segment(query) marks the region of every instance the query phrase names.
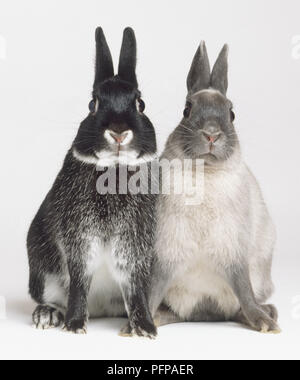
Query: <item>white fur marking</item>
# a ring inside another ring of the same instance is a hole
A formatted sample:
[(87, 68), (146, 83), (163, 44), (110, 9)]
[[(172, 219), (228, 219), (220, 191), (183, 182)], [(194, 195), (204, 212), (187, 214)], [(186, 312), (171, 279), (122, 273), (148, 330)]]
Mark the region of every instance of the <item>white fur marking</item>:
[(73, 155), (77, 160), (88, 164), (97, 165), (98, 161), (98, 159), (96, 157), (88, 156), (83, 155), (78, 152), (76, 148), (74, 148), (73, 151)]
[(54, 304), (52, 305), (66, 307), (67, 305), (67, 297), (66, 293), (64, 289), (60, 284), (56, 275), (49, 275), (49, 273), (46, 277), (45, 282), (45, 288), (43, 298), (44, 302), (49, 305)]
[(97, 154), (98, 157), (86, 156), (80, 154), (74, 147), (73, 152), (73, 157), (82, 162), (100, 167), (112, 167), (118, 165), (133, 166), (137, 166), (153, 161), (157, 159), (157, 154), (146, 154), (139, 158), (138, 159), (139, 153), (135, 151), (120, 151), (119, 155), (116, 155), (114, 152), (106, 150), (102, 150), (101, 153)]
[(203, 93), (212, 94), (212, 95), (219, 94), (223, 96), (220, 91), (217, 90), (212, 88), (207, 89), (201, 90), (193, 94), (193, 96), (198, 96)]
[(125, 312), (124, 304), (112, 304), (111, 300), (122, 300), (122, 293), (119, 284), (119, 280), (116, 275), (113, 264), (112, 248), (110, 244), (104, 246), (99, 238), (92, 238), (88, 255), (88, 273), (93, 276), (88, 299), (88, 306), (90, 317), (115, 317), (122, 316)]

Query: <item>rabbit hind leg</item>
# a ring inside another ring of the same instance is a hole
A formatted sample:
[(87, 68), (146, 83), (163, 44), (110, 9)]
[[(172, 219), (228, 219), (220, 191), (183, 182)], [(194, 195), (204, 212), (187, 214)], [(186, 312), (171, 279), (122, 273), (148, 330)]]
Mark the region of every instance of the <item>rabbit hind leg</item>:
[[(260, 307), (263, 312), (276, 323), (278, 322), (278, 313), (277, 308), (273, 305), (269, 304), (271, 305), (261, 305)], [(247, 327), (253, 328), (253, 327), (247, 318), (242, 310), (240, 310), (234, 317), (232, 320), (233, 322), (238, 323)], [(279, 334), (280, 330), (279, 328), (274, 330), (274, 333), (278, 332)]]
[(209, 297), (206, 299), (201, 301), (201, 303), (196, 307), (191, 315), (187, 318), (182, 318), (177, 314), (169, 307), (165, 305), (161, 305), (157, 312), (155, 316), (155, 323), (157, 327), (165, 326), (165, 325), (178, 323), (189, 322), (223, 322), (228, 320), (224, 312), (220, 310), (217, 303), (212, 301)]
[[(40, 277), (39, 281), (43, 284), (39, 289), (31, 292), (33, 298), (38, 304), (32, 315), (33, 325), (38, 329), (42, 329), (44, 330), (59, 327), (63, 324), (65, 317), (67, 302), (67, 292), (61, 284), (58, 277), (53, 275), (49, 275), (45, 274), (42, 280)], [(40, 292), (38, 298), (36, 292)]]
[(168, 307), (166, 305), (162, 304), (159, 308), (155, 315), (154, 320), (156, 327), (160, 327), (165, 326), (171, 324), (182, 323), (186, 321), (179, 316), (172, 310)]
[(33, 323), (35, 328), (44, 330), (58, 327), (62, 326), (62, 325), (64, 321), (64, 315), (61, 311), (56, 308), (51, 306), (52, 305), (38, 305), (33, 313), (32, 320), (33, 318)]

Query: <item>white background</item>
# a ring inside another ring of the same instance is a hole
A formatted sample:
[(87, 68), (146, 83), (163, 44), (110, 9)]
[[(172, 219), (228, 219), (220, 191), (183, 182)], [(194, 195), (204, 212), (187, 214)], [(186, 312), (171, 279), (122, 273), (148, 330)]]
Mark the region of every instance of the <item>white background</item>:
[[(118, 0), (72, 0), (0, 0), (0, 34), (7, 43), (6, 60), (0, 60), (0, 160), (1, 164), (0, 213), (1, 234), (0, 271), (0, 293), (7, 302), (7, 318), (0, 321), (0, 359), (9, 358), (185, 359), (299, 358), (300, 309), (295, 302), (300, 294), (299, 168), (300, 108), (300, 61), (292, 57), (292, 38), (300, 33), (299, 15), (300, 5), (299, 0)], [(185, 81), (192, 59), (201, 39), (206, 39), (210, 57), (213, 61), (226, 41), (230, 46), (230, 96), (234, 103), (237, 117), (236, 126), (240, 136), (245, 158), (259, 179), (278, 230), (278, 242), (274, 267), (274, 278), (277, 290), (272, 301), (279, 307), (282, 332), (280, 336), (262, 335), (231, 324), (191, 324), (170, 326), (160, 329), (160, 338), (154, 342), (118, 338), (117, 333), (124, 321), (116, 320), (92, 321), (89, 326), (89, 335), (81, 337), (64, 334), (58, 330), (44, 332), (32, 330), (30, 320), (34, 306), (27, 295), (28, 269), (25, 245), (26, 234), (31, 220), (52, 184), (81, 121), (87, 114), (94, 73), (94, 31), (97, 26), (103, 26), (117, 65), (123, 29), (131, 25), (136, 31), (138, 42), (138, 76), (147, 106), (147, 113), (155, 125), (161, 152), (167, 137), (181, 119), (186, 92)]]

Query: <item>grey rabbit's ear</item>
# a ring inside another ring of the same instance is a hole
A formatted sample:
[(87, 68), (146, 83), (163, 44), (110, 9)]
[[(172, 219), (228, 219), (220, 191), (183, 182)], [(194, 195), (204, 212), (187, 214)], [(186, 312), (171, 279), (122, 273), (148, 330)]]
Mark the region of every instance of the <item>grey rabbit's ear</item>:
[(208, 89), (210, 85), (210, 65), (208, 56), (206, 46), (204, 41), (202, 41), (197, 51), (192, 64), (188, 77), (187, 81), (187, 85), (189, 93), (194, 93), (200, 91), (204, 89)]
[(104, 34), (102, 28), (98, 27), (96, 31), (96, 67), (95, 80), (94, 87), (100, 84), (104, 81), (114, 76), (114, 72), (112, 56), (109, 48)]
[(212, 72), (211, 79), (211, 87), (215, 89), (220, 91), (223, 95), (227, 95), (228, 85), (228, 60), (229, 46), (226, 44), (223, 48), (216, 62)]

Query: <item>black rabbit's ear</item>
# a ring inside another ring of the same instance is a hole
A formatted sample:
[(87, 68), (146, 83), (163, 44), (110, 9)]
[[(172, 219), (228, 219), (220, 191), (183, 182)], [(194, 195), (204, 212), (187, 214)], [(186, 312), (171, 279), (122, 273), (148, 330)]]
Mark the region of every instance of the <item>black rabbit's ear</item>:
[(228, 45), (225, 45), (222, 50), (219, 56), (213, 69), (213, 71), (211, 77), (211, 86), (215, 89), (220, 91), (223, 95), (227, 95), (228, 85), (228, 57), (229, 49)]
[(96, 31), (96, 67), (95, 82), (94, 86), (98, 85), (107, 79), (114, 76), (114, 71), (112, 58), (110, 50), (103, 32), (102, 28), (98, 27)]
[(200, 91), (204, 89), (208, 89), (210, 85), (210, 65), (208, 56), (206, 46), (204, 41), (202, 41), (197, 51), (192, 64), (188, 77), (187, 81), (187, 85), (189, 93), (194, 93)]
[(119, 64), (119, 69), (118, 73), (121, 79), (128, 82), (132, 83), (137, 89), (138, 85), (136, 75), (136, 69), (137, 53), (136, 40), (134, 31), (130, 28), (126, 28), (124, 32)]

